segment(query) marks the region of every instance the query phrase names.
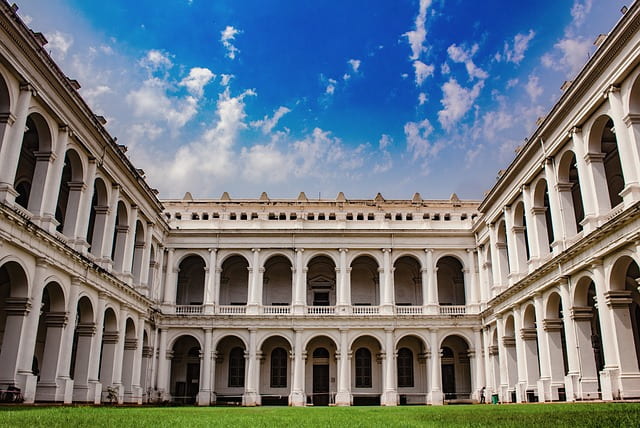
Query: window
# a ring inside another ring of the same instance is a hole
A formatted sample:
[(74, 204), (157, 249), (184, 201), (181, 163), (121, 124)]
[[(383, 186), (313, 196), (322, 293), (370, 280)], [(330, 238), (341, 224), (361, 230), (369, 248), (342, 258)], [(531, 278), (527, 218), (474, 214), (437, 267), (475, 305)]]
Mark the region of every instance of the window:
[(318, 220), (325, 220), (325, 214), (323, 213), (319, 213), (318, 216)]
[(271, 377), (270, 384), (272, 388), (286, 388), (287, 384), (287, 352), (282, 348), (275, 348), (271, 354)]
[(329, 306), (330, 301), (329, 300), (329, 292), (319, 292), (315, 291), (314, 294), (313, 306)]
[(228, 383), (228, 387), (244, 387), (245, 363), (244, 351), (241, 347), (236, 347), (231, 350), (229, 356)]
[(364, 220), (364, 214), (362, 213), (358, 213), (356, 218), (358, 219), (356, 220)]
[(236, 220), (237, 218), (237, 217), (236, 213), (230, 213), (229, 215), (229, 219), (232, 220)]
[(372, 388), (372, 373), (371, 352), (366, 348), (359, 348), (356, 352), (355, 374), (356, 388)]
[(397, 360), (397, 371), (398, 387), (414, 387), (413, 364), (413, 354), (411, 350), (407, 348), (402, 348), (398, 351)]
[(248, 218), (247, 213), (241, 213), (240, 215), (240, 219), (243, 220), (247, 220)]

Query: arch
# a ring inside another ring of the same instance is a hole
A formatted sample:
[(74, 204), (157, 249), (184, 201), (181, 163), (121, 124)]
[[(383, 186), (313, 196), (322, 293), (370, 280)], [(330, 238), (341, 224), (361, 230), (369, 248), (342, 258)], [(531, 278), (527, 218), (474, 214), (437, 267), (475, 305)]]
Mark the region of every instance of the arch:
[(395, 343), (396, 359), (396, 377), (400, 404), (426, 404), (425, 398), (429, 391), (428, 384), (428, 364), (425, 364), (427, 348), (426, 343), (423, 338), (416, 334), (409, 333), (404, 335)]
[(379, 283), (379, 272), (378, 274), (379, 265), (375, 259), (369, 255), (361, 255), (353, 259), (350, 265), (351, 269), (351, 297), (352, 305), (357, 306), (375, 306), (379, 305), (380, 298)]
[(174, 402), (189, 404), (195, 403), (199, 390), (200, 380), (201, 346), (199, 341), (194, 336), (187, 334), (178, 336), (172, 346), (172, 354), (170, 380), (170, 391)]
[(336, 302), (336, 264), (332, 258), (324, 254), (317, 254), (308, 261), (307, 266), (306, 302), (308, 306), (335, 306)]
[(527, 262), (531, 257), (531, 253), (529, 245), (529, 232), (527, 227), (525, 211), (525, 206), (523, 201), (519, 201), (514, 205), (513, 212), (513, 223), (514, 227), (513, 229), (515, 238), (517, 255), (519, 266), (521, 271), (526, 271), (525, 267)]
[(545, 178), (540, 178), (536, 183), (534, 187), (533, 198), (533, 216), (536, 224), (538, 245), (542, 255), (548, 255), (551, 251), (551, 246), (555, 239), (555, 237), (552, 220), (552, 215), (550, 207), (548, 186)]
[(136, 226), (134, 236), (134, 245), (132, 261), (132, 271), (134, 284), (140, 284), (142, 272), (145, 267), (142, 265), (144, 252), (146, 245), (145, 236), (146, 238), (146, 228), (145, 224), (139, 218), (136, 222)]
[(118, 272), (123, 272), (125, 267), (124, 265), (126, 245), (127, 236), (129, 232), (129, 211), (125, 202), (119, 199), (116, 209), (116, 218), (112, 244), (111, 258), (114, 263), (114, 269)]
[(350, 348), (353, 354), (351, 365), (352, 380), (351, 378), (353, 401), (353, 405), (379, 405), (382, 391), (382, 359), (377, 357), (382, 353), (381, 342), (375, 336), (368, 334), (362, 334), (352, 341)]
[(288, 396), (291, 390), (292, 383), (291, 376), (291, 366), (289, 362), (292, 352), (292, 347), (290, 341), (282, 335), (271, 335), (262, 342), (259, 348), (265, 361), (260, 368), (260, 392), (262, 396), (261, 401), (261, 405), (289, 405)]
[(472, 391), (471, 372), (469, 357), (469, 342), (463, 337), (455, 333), (444, 338), (441, 344), (442, 355), (441, 360), (442, 390), (445, 396), (445, 400), (469, 399)]
[(93, 304), (90, 298), (85, 295), (78, 298), (74, 333), (71, 354), (70, 375), (74, 382), (74, 391), (73, 389), (74, 400), (81, 401), (87, 401), (87, 394), (82, 392), (88, 390), (89, 369), (91, 356), (91, 346), (93, 337), (95, 333), (94, 313)]
[(3, 70), (0, 74), (0, 113), (11, 113), (11, 95)]
[(337, 387), (335, 380), (337, 378), (338, 370), (336, 358), (337, 348), (335, 340), (329, 336), (324, 334), (319, 334), (310, 338), (305, 344), (304, 348), (307, 354), (307, 362), (305, 369), (305, 393), (307, 397), (307, 402), (316, 406), (328, 406), (330, 402), (331, 391), (336, 391)]
[(286, 346), (292, 349), (293, 345), (291, 339), (284, 334), (268, 334), (260, 340), (258, 340), (257, 345), (257, 349), (262, 349), (267, 341), (281, 341), (286, 344)]
[(628, 112), (631, 114), (636, 114), (640, 113), (640, 76), (638, 76), (636, 71), (635, 79), (632, 84), (629, 91), (628, 108)]
[(65, 155), (61, 179), (58, 191), (58, 197), (56, 205), (55, 218), (58, 223), (57, 230), (67, 236), (72, 237), (75, 232), (75, 227), (79, 213), (84, 173), (82, 160), (76, 150), (72, 149), (68, 149)]
[(404, 339), (409, 339), (414, 338), (421, 343), (425, 350), (426, 351), (431, 349), (429, 342), (425, 336), (419, 332), (405, 332), (397, 336), (394, 344), (395, 348), (399, 347), (401, 342)]
[(29, 289), (29, 284), (26, 272), (20, 263), (9, 258), (4, 258), (0, 267), (0, 379), (13, 380), (15, 385), (17, 370), (17, 347), (9, 345), (20, 342), (24, 317), (20, 311), (27, 308)]
[(107, 220), (107, 216), (109, 208), (109, 193), (106, 184), (102, 178), (98, 177), (94, 180), (93, 187), (93, 192), (91, 204), (86, 238), (89, 245), (89, 252), (95, 256), (101, 257)]
[(440, 305), (465, 305), (466, 303), (463, 265), (458, 258), (451, 256), (446, 256), (439, 259), (436, 264), (437, 276), (438, 297)]
[(640, 268), (637, 262), (630, 255), (623, 255), (614, 262), (611, 272), (609, 284), (612, 292), (609, 298), (613, 304), (611, 309), (614, 313), (616, 319), (623, 319), (628, 317), (631, 329), (626, 323), (620, 323), (614, 331), (616, 335), (616, 340), (620, 343), (634, 343), (636, 357), (635, 361), (629, 361), (629, 359), (621, 356), (620, 361), (621, 370), (628, 371), (637, 371), (640, 366), (640, 294), (638, 290), (638, 285), (640, 282)]
[(590, 130), (588, 144), (590, 154), (599, 155), (603, 155), (602, 162), (608, 195), (609, 208), (613, 208), (623, 202), (620, 193), (625, 187), (625, 179), (621, 164), (618, 148), (618, 144), (613, 121), (611, 117), (607, 115), (602, 115), (595, 120)]
[(280, 254), (276, 254), (268, 258), (264, 263), (263, 286), (262, 304), (266, 306), (290, 306), (292, 301), (293, 273), (291, 260), (287, 257)]
[[(27, 116), (25, 132), (22, 140), (21, 149), (13, 185), (17, 193), (15, 202), (24, 208), (28, 209), (40, 204), (42, 195), (45, 181), (43, 176), (36, 180), (35, 175), (46, 175), (49, 164), (49, 158), (43, 159), (41, 168), (37, 168), (38, 160), (35, 153), (50, 153), (52, 145), (52, 136), (48, 122), (40, 113), (34, 112)], [(34, 185), (39, 187), (36, 189), (32, 188)]]
[(206, 274), (205, 269), (206, 264), (203, 258), (198, 255), (189, 255), (180, 262), (177, 276), (176, 299), (176, 304), (181, 305), (202, 305), (204, 297), (205, 279)]
[(335, 251), (321, 250), (315, 250), (308, 253), (307, 255), (307, 250), (303, 255), (303, 259), (305, 267), (309, 267), (309, 263), (316, 257), (325, 257), (331, 260), (336, 267), (339, 263), (339, 259)]
[(382, 257), (381, 252), (376, 252), (365, 250), (358, 250), (353, 252), (353, 255), (350, 250), (347, 254), (347, 265), (353, 268), (353, 263), (358, 259), (365, 257), (367, 257), (373, 260), (377, 266), (383, 266), (383, 261)]
[(248, 297), (249, 277), (249, 263), (246, 258), (239, 254), (230, 255), (224, 259), (221, 265), (219, 297), (219, 301), (221, 305), (246, 305)]
[(583, 227), (581, 223), (584, 219), (585, 215), (583, 200), (578, 171), (577, 163), (575, 153), (568, 149), (561, 157), (558, 166), (558, 186), (561, 202), (564, 209), (569, 211), (565, 216), (564, 220), (566, 224), (565, 227), (570, 237), (581, 231)]
[(394, 289), (396, 305), (405, 306), (419, 306), (423, 304), (424, 300), (422, 290), (423, 286), (422, 282), (421, 267), (419, 260), (410, 254), (397, 259), (393, 265), (394, 269), (393, 273), (394, 277)]
[(280, 257), (287, 260), (292, 267), (295, 262), (293, 257), (290, 251), (285, 251), (278, 249), (273, 250), (267, 250), (266, 254), (263, 255), (264, 258), (262, 263), (262, 267), (266, 269), (269, 262), (274, 258)]
[(309, 348), (310, 344), (315, 341), (324, 341), (328, 340), (333, 347), (337, 349), (338, 345), (339, 339), (332, 336), (328, 331), (329, 334), (323, 333), (313, 335), (308, 337), (303, 343), (303, 348), (305, 349)]
[(34, 356), (36, 361), (35, 370), (39, 376), (36, 397), (36, 401), (54, 401), (56, 388), (55, 386), (58, 375), (58, 366), (61, 354), (63, 332), (67, 320), (66, 305), (63, 288), (58, 282), (47, 282), (43, 290)]
[(425, 268), (424, 267), (422, 261), (418, 253), (414, 251), (404, 250), (400, 250), (396, 251), (393, 251), (391, 261), (394, 266), (398, 260), (404, 258), (412, 258), (417, 262), (421, 269)]
[(103, 326), (97, 326), (103, 329), (102, 338), (102, 346), (100, 358), (99, 381), (103, 385), (102, 396), (102, 401), (107, 401), (107, 388), (114, 383), (114, 366), (116, 362), (117, 349), (117, 345), (119, 338), (119, 334), (124, 334), (124, 332), (119, 332), (119, 327), (117, 313), (111, 306), (107, 306), (104, 311)]
[(245, 357), (248, 349), (245, 340), (239, 336), (234, 334), (227, 334), (218, 341), (216, 345), (216, 353), (217, 361), (215, 369), (216, 371), (214, 391), (218, 403), (241, 403), (244, 391), (246, 366), (245, 363)]
[(496, 244), (495, 242), (497, 253), (499, 266), (500, 278), (502, 285), (506, 285), (508, 282), (508, 276), (511, 271), (509, 252), (507, 241), (507, 236), (506, 223), (504, 219), (500, 219), (497, 224)]

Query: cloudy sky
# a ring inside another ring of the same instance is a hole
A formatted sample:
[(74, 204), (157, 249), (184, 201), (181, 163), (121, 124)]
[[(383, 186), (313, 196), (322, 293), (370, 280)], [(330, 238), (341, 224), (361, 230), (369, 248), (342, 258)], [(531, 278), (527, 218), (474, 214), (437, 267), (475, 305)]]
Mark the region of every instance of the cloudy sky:
[(310, 197), (333, 197), (341, 190), (350, 198), (371, 198), (379, 191), (387, 198), (409, 198), (417, 191), (425, 198), (448, 198), (453, 191), (463, 198), (480, 199), (495, 181), (496, 173), (514, 158), (514, 150), (533, 130), (536, 119), (546, 113), (560, 96), (562, 83), (573, 78), (595, 50), (593, 42), (599, 33), (608, 33), (621, 16), (620, 8), (631, 0), (537, 0), (533, 2), (494, 0), (350, 0), (346, 1), (254, 0), (108, 0), (18, 0), (20, 17), (35, 31), (43, 32), (49, 41), (46, 48), (68, 76), (82, 83), (81, 95), (97, 113), (107, 117), (109, 132), (129, 148), (128, 153), (135, 165), (145, 170), (150, 185), (159, 189), (161, 198), (181, 197), (188, 190), (196, 197), (217, 197), (226, 190), (234, 197), (258, 197), (263, 190), (273, 197), (294, 197), (302, 190)]

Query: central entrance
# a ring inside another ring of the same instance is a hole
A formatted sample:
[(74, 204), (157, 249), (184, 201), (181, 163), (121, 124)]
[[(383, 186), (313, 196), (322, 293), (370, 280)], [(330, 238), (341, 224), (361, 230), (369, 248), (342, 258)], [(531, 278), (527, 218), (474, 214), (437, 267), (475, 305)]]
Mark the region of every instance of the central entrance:
[(329, 385), (330, 381), (329, 374), (329, 351), (324, 348), (317, 348), (313, 353), (313, 396), (312, 401), (314, 406), (329, 406)]

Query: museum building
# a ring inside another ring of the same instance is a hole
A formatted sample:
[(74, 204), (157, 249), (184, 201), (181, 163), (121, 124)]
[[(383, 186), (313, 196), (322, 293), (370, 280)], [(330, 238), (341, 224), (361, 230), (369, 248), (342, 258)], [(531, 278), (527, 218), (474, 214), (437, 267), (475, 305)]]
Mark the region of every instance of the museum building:
[(65, 75), (46, 52), (47, 39), (24, 24), (13, 5), (0, 0), (0, 389), (19, 388), (26, 402), (175, 402), (200, 404), (285, 405), (437, 404), (475, 401), (495, 395), (504, 402), (638, 399), (640, 390), (640, 3), (629, 7), (609, 34), (597, 38), (596, 51), (573, 81), (564, 83), (561, 97), (519, 149), (513, 161), (481, 201), (423, 199), (417, 192), (411, 200), (349, 199), (341, 192), (333, 199), (310, 199), (303, 193), (292, 199), (272, 199), (265, 192), (257, 199), (233, 199), (226, 192), (218, 199), (161, 200), (105, 127), (105, 119), (93, 113), (79, 93), (80, 83)]

